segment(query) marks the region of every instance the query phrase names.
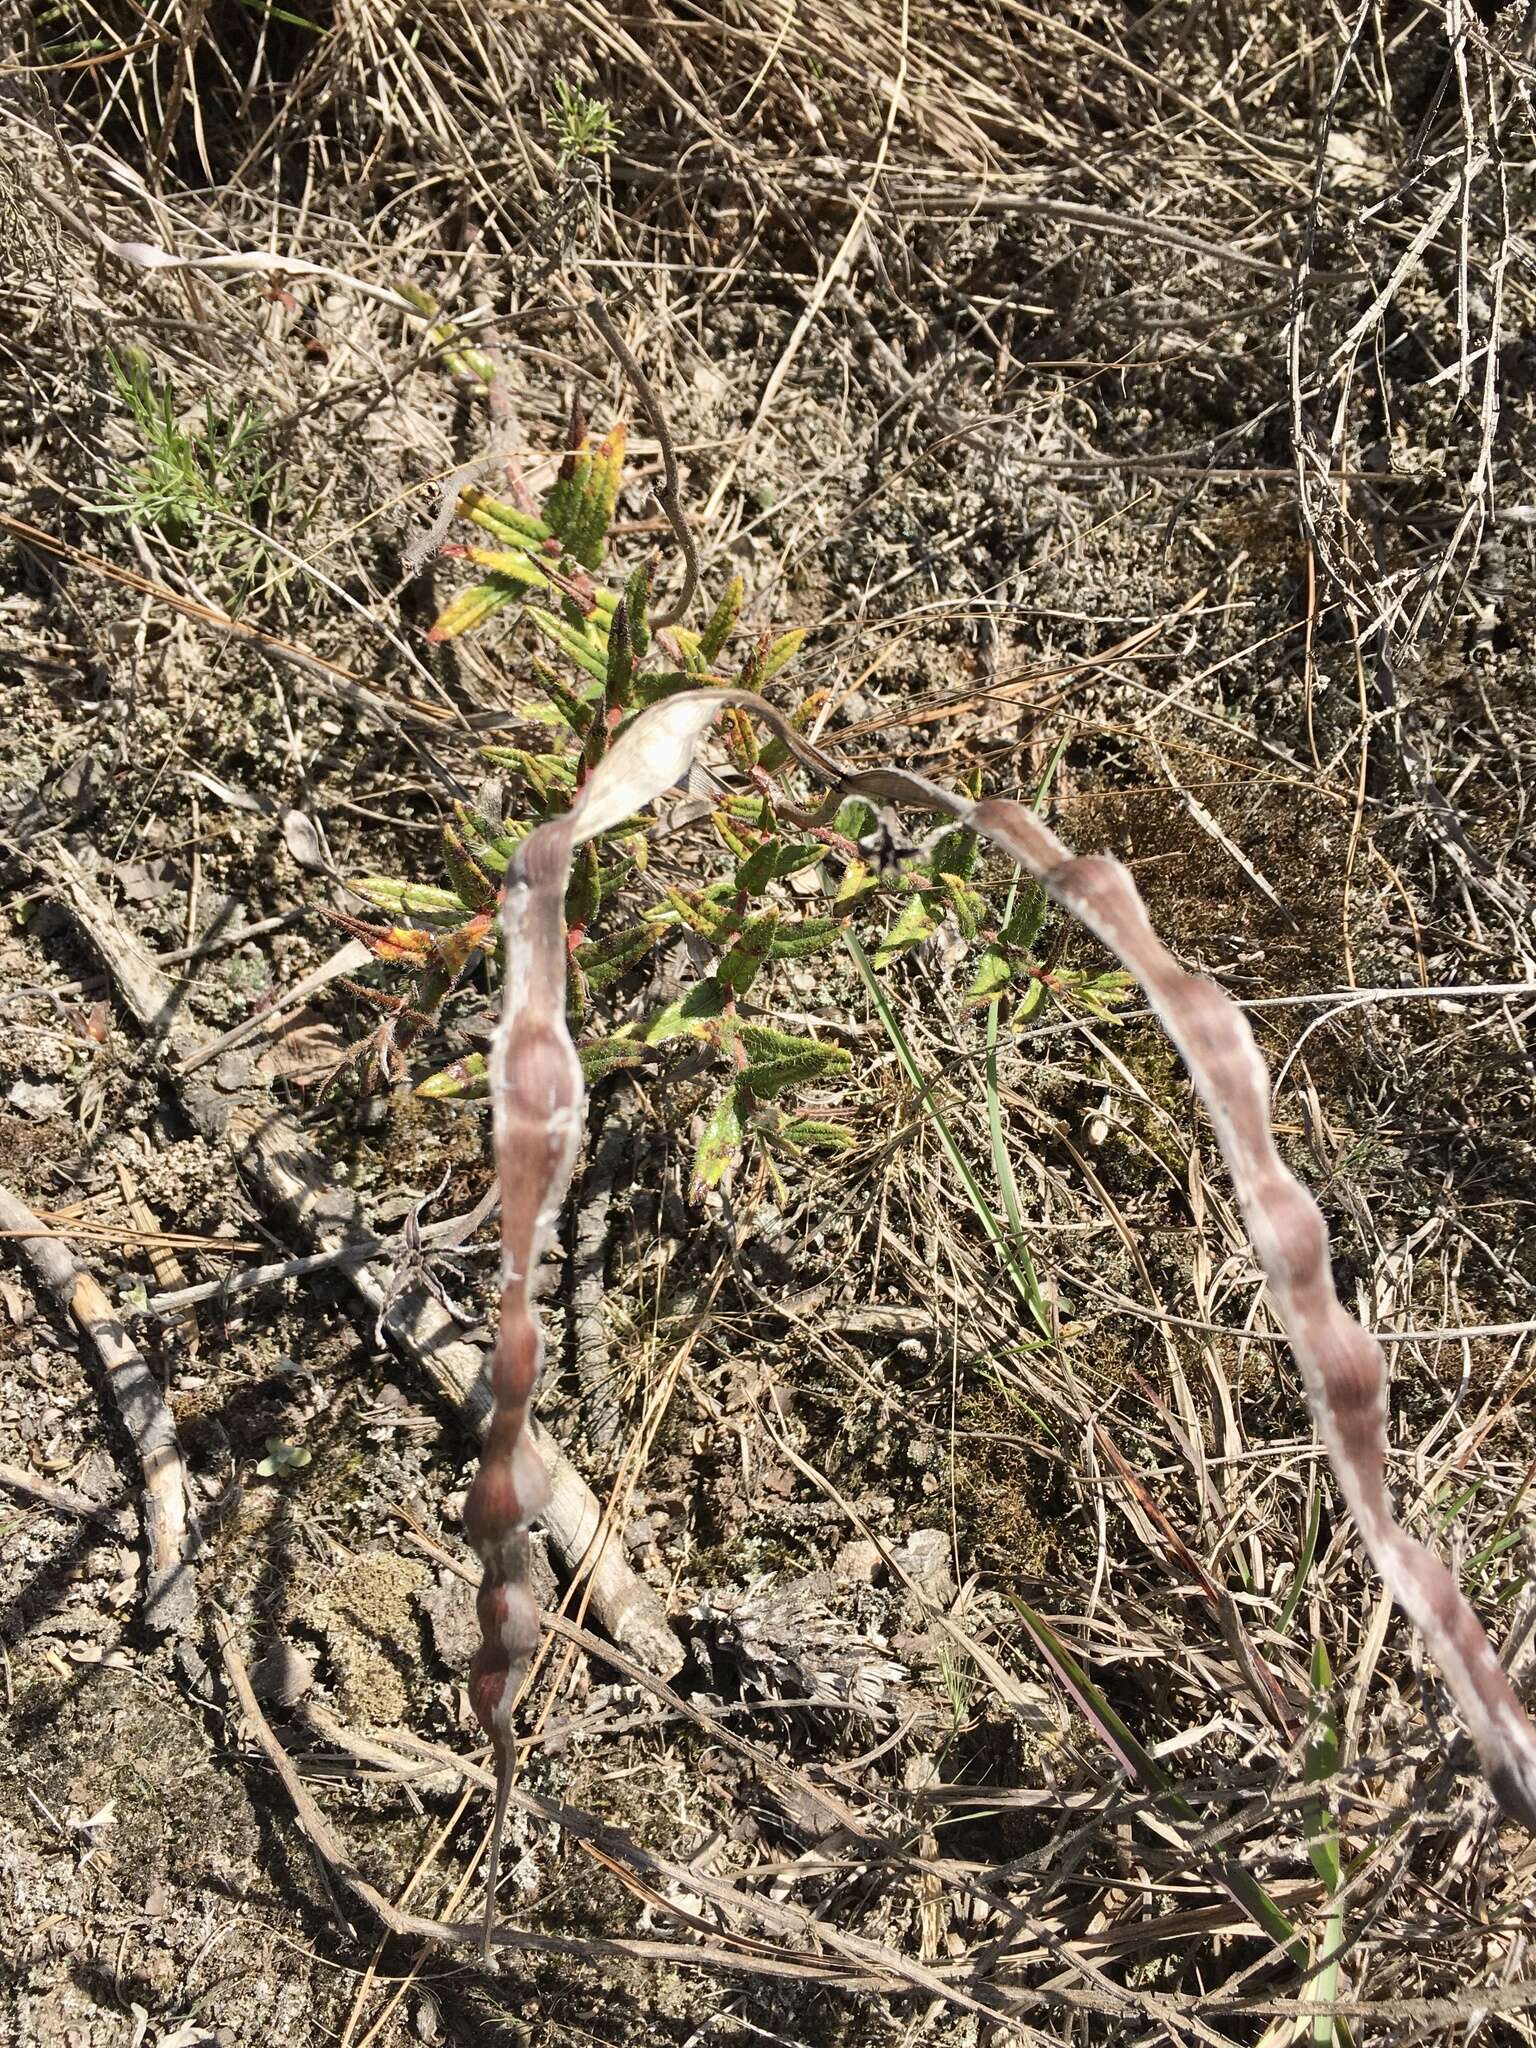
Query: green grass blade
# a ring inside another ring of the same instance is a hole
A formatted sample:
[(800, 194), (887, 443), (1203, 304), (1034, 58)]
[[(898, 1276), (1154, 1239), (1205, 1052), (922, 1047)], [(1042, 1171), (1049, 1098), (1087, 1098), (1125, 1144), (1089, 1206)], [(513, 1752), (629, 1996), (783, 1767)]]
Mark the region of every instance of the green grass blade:
[[(1163, 1810), (1174, 1819), (1194, 1827), (1201, 1826), (1199, 1813), (1179, 1794), (1165, 1770), (1137, 1738), (1050, 1626), (1017, 1595), (1009, 1598), (1066, 1689), (1095, 1726), (1135, 1783), (1155, 1796)], [(1221, 1857), (1212, 1864), (1219, 1881), (1260, 1930), (1284, 1949), (1303, 1968), (1309, 1960), (1305, 1942), (1259, 1881), (1239, 1864)]]
[(1314, 1480), (1308, 1504), (1308, 1515), (1301, 1554), (1292, 1586), (1276, 1623), (1277, 1632), (1282, 1635), (1288, 1631), (1300, 1603), (1315, 1555), (1320, 1528), (1322, 1501), (1321, 1489)]
[(1045, 1336), (1053, 1335), (1050, 1311), (1042, 1293), (1034, 1265), (1016, 1230), (1006, 1229), (959, 1146), (948, 1123), (933, 1098), (935, 1085), (925, 1077), (884, 989), (856, 935), (846, 930), (843, 939), (864, 981), (883, 1026), (909, 1082), (917, 1088), (982, 1228), (997, 1250), (1004, 1268), (1024, 1305)]

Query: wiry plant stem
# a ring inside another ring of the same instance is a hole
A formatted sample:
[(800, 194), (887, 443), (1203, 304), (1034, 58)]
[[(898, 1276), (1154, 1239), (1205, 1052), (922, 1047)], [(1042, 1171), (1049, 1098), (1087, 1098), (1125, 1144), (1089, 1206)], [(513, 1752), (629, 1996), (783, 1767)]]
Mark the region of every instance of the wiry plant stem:
[(484, 1640), (473, 1665), (472, 1699), (496, 1750), (500, 1795), (490, 1861), (485, 1940), (489, 1941), (516, 1693), (537, 1640), (538, 1616), (527, 1582), (528, 1530), (547, 1488), (526, 1424), (544, 1346), (528, 1293), (534, 1266), (552, 1233), (580, 1141), (583, 1077), (565, 1023), (564, 897), (574, 848), (618, 824), (685, 776), (705, 730), (731, 705), (751, 710), (834, 795), (903, 805), (946, 816), (993, 841), (1093, 932), (1135, 977), (1184, 1060), (1216, 1131), (1256, 1253), (1298, 1362), (1320, 1437), (1372, 1561), (1438, 1661), (1469, 1727), (1487, 1780), (1505, 1811), (1536, 1832), (1536, 1734), (1480, 1623), (1444, 1565), (1398, 1526), (1386, 1486), (1386, 1373), (1382, 1348), (1344, 1309), (1335, 1291), (1322, 1212), (1281, 1161), (1268, 1121), (1268, 1073), (1243, 1013), (1212, 981), (1182, 969), (1155, 934), (1128, 870), (1108, 856), (1076, 856), (1025, 806), (1002, 799), (973, 801), (896, 767), (852, 771), (806, 740), (772, 706), (745, 690), (699, 689), (667, 699), (636, 717), (597, 765), (568, 812), (532, 832), (509, 869), (503, 912), (506, 969), (504, 1012), (491, 1055), (495, 1156), (502, 1189), (503, 1301), (492, 1377), (497, 1408), (466, 1512), (466, 1530), (486, 1569), (478, 1608)]
[(607, 310), (601, 298), (594, 295), (585, 309), (636, 391), (658, 442), (663, 464), (663, 482), (654, 494), (685, 557), (685, 579), (681, 594), (668, 612), (652, 615), (651, 625), (659, 630), (676, 624), (686, 615), (698, 586), (700, 570), (697, 547), (682, 504), (680, 475), (674, 443), (666, 417), (655, 390)]

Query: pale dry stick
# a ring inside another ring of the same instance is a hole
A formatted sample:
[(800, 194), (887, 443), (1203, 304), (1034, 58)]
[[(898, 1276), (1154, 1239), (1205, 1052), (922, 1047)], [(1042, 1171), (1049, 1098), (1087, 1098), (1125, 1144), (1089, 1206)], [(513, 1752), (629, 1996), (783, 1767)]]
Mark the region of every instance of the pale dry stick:
[[(157, 1283), (164, 1287), (184, 1287), (188, 1284), (185, 1270), (177, 1256), (177, 1249), (160, 1230), (153, 1212), (144, 1200), (130, 1171), (121, 1159), (114, 1163), (126, 1207), (147, 1254)], [(178, 1312), (168, 1320), (168, 1331), (174, 1334), (174, 1341), (190, 1354), (200, 1349), (201, 1335), (195, 1311), (189, 1308)]]
[(179, 1078), (187, 1078), (210, 1061), (253, 1038), (274, 1038), (293, 1012), (311, 996), (337, 980), (353, 974), (369, 964), (374, 956), (359, 940), (351, 939), (327, 960), (285, 991), (269, 1010), (247, 1016), (216, 1039), (207, 1041), (172, 1064), (172, 1072)]
[(182, 1633), (190, 1623), (196, 1610), (195, 1560), (202, 1541), (187, 1502), (186, 1474), (173, 1417), (152, 1374), (100, 1286), (74, 1259), (66, 1242), (43, 1231), (31, 1211), (7, 1189), (0, 1186), (0, 1225), (19, 1234), (22, 1253), (45, 1288), (77, 1323), (101, 1361), (117, 1411), (140, 1459), (144, 1479), (143, 1510), (147, 1542), (145, 1620), (156, 1633)]
[[(996, 213), (1043, 217), (1113, 235), (1149, 240), (1260, 275), (1290, 281), (1293, 273), (1288, 265), (1255, 256), (1231, 246), (1213, 242), (1180, 227), (1159, 220), (1111, 212), (1101, 208), (979, 186), (952, 187), (926, 186), (897, 195), (902, 201), (932, 209), (939, 201), (948, 201), (970, 213)], [(1322, 283), (1353, 283), (1364, 273), (1315, 271), (1310, 273)], [(955, 216), (931, 213), (928, 217), (949, 220)]]
[[(751, 1894), (697, 1866), (676, 1864), (644, 1846), (626, 1830), (600, 1820), (569, 1803), (517, 1787), (511, 1798), (521, 1812), (546, 1823), (587, 1847), (594, 1847), (637, 1874), (693, 1892), (728, 1912), (749, 1915), (781, 1935), (817, 1941), (825, 1937), (825, 1925), (804, 1908), (769, 1894)], [(407, 1774), (418, 1782), (461, 1782), (495, 1791), (495, 1773), (454, 1751), (395, 1729), (368, 1736), (351, 1728), (321, 1703), (305, 1702), (305, 1716), (323, 1737), (362, 1760), (394, 1768), (403, 1775), (401, 1758), (415, 1759), (419, 1770)]]
[(1183, 970), (1155, 935), (1127, 868), (1109, 857), (1077, 857), (1023, 804), (1000, 798), (974, 802), (899, 768), (849, 769), (805, 739), (772, 705), (746, 691), (708, 688), (682, 693), (639, 714), (595, 769), (567, 812), (532, 831), (508, 869), (502, 907), (506, 995), (489, 1062), (497, 1171), (502, 1183), (503, 1307), (492, 1371), (496, 1407), (482, 1465), (466, 1506), (465, 1528), (485, 1569), (478, 1609), (483, 1639), (472, 1666), (471, 1697), (497, 1757), (498, 1798), (488, 1858), (484, 1948), (491, 1944), (497, 1871), (515, 1741), (512, 1712), (537, 1640), (538, 1616), (528, 1579), (528, 1528), (549, 1494), (527, 1423), (544, 1350), (529, 1283), (554, 1229), (579, 1145), (584, 1088), (565, 1019), (566, 953), (563, 904), (573, 853), (686, 779), (706, 732), (725, 708), (742, 707), (766, 724), (802, 767), (830, 790), (819, 817), (850, 796), (937, 813), (990, 839), (1093, 932), (1141, 984), (1203, 1098), (1233, 1180), (1239, 1207), (1303, 1378), (1315, 1423), (1363, 1542), (1385, 1583), (1438, 1660), (1472, 1735), (1484, 1773), (1504, 1809), (1536, 1833), (1536, 1733), (1476, 1616), (1442, 1563), (1398, 1526), (1386, 1485), (1386, 1368), (1380, 1345), (1346, 1312), (1334, 1289), (1324, 1217), (1280, 1159), (1269, 1122), (1268, 1074), (1244, 1015), (1213, 982)]
[[(894, 1951), (843, 1931), (777, 1888), (755, 1893), (696, 1864), (678, 1865), (639, 1842), (629, 1833), (564, 1802), (517, 1787), (511, 1798), (521, 1812), (560, 1830), (652, 1904), (663, 1908), (687, 1926), (701, 1923), (662, 1888), (695, 1895), (732, 1919), (754, 1920), (782, 1940), (799, 1940), (812, 1949), (827, 1949), (854, 1962), (884, 1967), (900, 1980), (915, 1967)], [(322, 1705), (306, 1703), (306, 1719), (334, 1746), (401, 1779), (422, 1785), (460, 1782), (494, 1790), (494, 1774), (455, 1752), (398, 1730), (370, 1737), (352, 1729)], [(970, 1866), (929, 1856), (919, 1859), (896, 1852), (886, 1865), (895, 1876), (918, 1877), (947, 1874), (959, 1889), (1002, 1918), (1012, 1910), (973, 1878)], [(1067, 1954), (1065, 1940), (1031, 1918), (1031, 1929), (1040, 1933), (1042, 1951), (1068, 1961), (1073, 1969), (1113, 1994), (1120, 1990), (1076, 1953)], [(806, 1876), (840, 1874), (847, 1866), (827, 1858), (802, 1857), (780, 1873), (781, 1880), (796, 1868)], [(1147, 1994), (1141, 2006), (1134, 1991), (1121, 1993), (1127, 2010), (1155, 2010), (1155, 1994)], [(1202, 2032), (1199, 2037), (1224, 2048), (1223, 2036)], [(1010, 1944), (1009, 1960), (1020, 1961), (1019, 1946)], [(415, 1772), (402, 1764), (406, 1757), (420, 1762)], [(947, 2003), (955, 1995), (946, 1983), (943, 1993)]]
[(415, 745), (405, 727), (412, 724), (436, 731), (456, 722), (452, 711), (398, 696), (387, 699), (349, 671), (267, 631), (189, 597), (160, 582), (91, 555), (30, 524), (0, 512), (0, 529), (36, 549), (152, 600), (276, 660), (293, 665), (312, 677), (337, 700), (376, 719), (406, 744)]
[(1256, 169), (1279, 184), (1296, 185), (1297, 179), (1286, 172), (1289, 153), (1266, 135), (1261, 142), (1223, 119), (1210, 103), (1180, 89), (1176, 81), (1155, 68), (1144, 67), (1108, 41), (1098, 40), (1054, 13), (1048, 14), (1015, 0), (1004, 0), (1005, 14), (1031, 24), (1048, 36), (1052, 47), (1074, 46), (1093, 58), (1127, 74), (1148, 93), (1167, 97), (1198, 125), (1212, 128), (1232, 150), (1250, 156)]
[[(1465, 488), (1463, 508), (1453, 533), (1408, 624), (1408, 635), (1416, 637), (1469, 532), (1477, 529), (1457, 594), (1458, 598), (1474, 568), (1489, 520), (1495, 515), (1493, 465), (1501, 405), (1501, 339), (1506, 327), (1506, 279), (1514, 244), (1507, 165), (1500, 136), (1497, 97), (1491, 69), (1484, 74), (1489, 108), (1489, 160), (1494, 166), (1500, 230), (1498, 250), (1480, 285), (1488, 295), (1487, 340), (1481, 352), (1483, 359), (1479, 448), (1471, 477)], [(1463, 220), (1459, 253), (1461, 269), (1458, 309), (1463, 329), (1459, 365), (1459, 393), (1465, 396), (1470, 365), (1465, 328), (1467, 304), (1467, 211), (1474, 166), (1471, 157), (1470, 119), (1466, 123), (1468, 158), (1463, 187)], [(1458, 40), (1458, 69), (1464, 102), (1466, 94), (1464, 66)]]
[(1048, 669), (1033, 668), (1001, 680), (981, 691), (962, 690), (925, 700), (912, 711), (892, 711), (845, 728), (842, 738), (864, 737), (899, 726), (933, 722), (1026, 696), (1044, 684), (1090, 676), (1117, 659), (1127, 659), (1156, 642), (1170, 628), (1200, 608), (1210, 588), (1204, 584), (1175, 609), (1101, 651)]
[[(1524, 995), (1536, 996), (1536, 981), (1407, 985), (1327, 990), (1281, 996), (1253, 998), (1228, 997), (1244, 1014), (1336, 1004), (1340, 1012), (1398, 1001), (1430, 1000), (1450, 1003)], [(1035, 1044), (1043, 1040), (1084, 1032), (1089, 1026), (1087, 1020), (1074, 1018), (1018, 1033), (1013, 1042)], [(1157, 1014), (1149, 1007), (1116, 1010), (1115, 1024), (1143, 1021)]]
[(1487, 166), (1489, 159), (1485, 152), (1459, 169), (1456, 176), (1436, 203), (1398, 260), (1390, 276), (1345, 336), (1334, 348), (1326, 360), (1325, 368), (1330, 374), (1347, 358), (1353, 359), (1362, 344), (1378, 325), (1411, 271), (1415, 268), (1470, 182)]
[[(1302, 246), (1295, 266), (1287, 334), (1288, 405), (1294, 471), (1305, 537), (1316, 557), (1332, 570), (1332, 555), (1323, 534), (1309, 488), (1312, 467), (1320, 467), (1324, 484), (1328, 481), (1329, 463), (1321, 463), (1304, 411), (1307, 398), (1316, 394), (1320, 380), (1304, 383), (1301, 356), (1308, 300), (1307, 294), (1329, 162), (1328, 147), (1337, 108), (1360, 41), (1373, 10), (1372, 0), (1361, 0), (1338, 61), (1320, 124)], [(1348, 603), (1348, 592), (1340, 592)]]
[(415, 310), (407, 299), (390, 289), (374, 285), (332, 267), (261, 250), (220, 252), (199, 257), (182, 257), (150, 242), (115, 239), (84, 219), (56, 195), (34, 185), (31, 194), (72, 234), (130, 269), (142, 272), (218, 272), (299, 279), (316, 278), (348, 287), (406, 315)]
[(1293, 932), (1299, 929), (1296, 918), (1263, 873), (1199, 800), (1180, 783), (1167, 757), (1155, 728), (1148, 726), (1147, 736), (1153, 753), (1170, 787), (1181, 799), (1189, 815), (1200, 829), (1215, 842), (1280, 915)]
[[(222, 1309), (242, 1295), (313, 1274), (339, 1264), (368, 1261), (402, 1248), (400, 1237), (365, 1236), (339, 1248), (272, 1263), (147, 1298), (142, 1305), (126, 1311), (131, 1316), (162, 1318), (217, 1299)], [(482, 1223), (489, 1219), (500, 1199), (495, 1184), (474, 1210), (420, 1228), (420, 1240), (427, 1248), (455, 1248), (463, 1244)], [(205, 1240), (196, 1248), (218, 1251), (238, 1249), (219, 1240)]]
[(219, 524), (236, 530), (295, 566), (320, 586), (375, 633), (381, 636), (429, 690), (444, 699), (444, 719), (463, 726), (466, 718), (445, 691), (443, 685), (398, 632), (384, 620), (379, 619), (366, 604), (320, 566), (318, 556), (295, 549), (277, 535), (264, 530), (227, 512), (220, 513)]
[(38, 1211), (38, 1229), (15, 1232), (0, 1229), (0, 1239), (15, 1237), (39, 1237), (75, 1241), (81, 1238), (133, 1248), (158, 1248), (226, 1255), (256, 1252), (264, 1247), (252, 1241), (155, 1230), (98, 1222), (69, 1208), (59, 1211)]
[(211, 186), (216, 182), (209, 161), (201, 102), (197, 89), (195, 69), (196, 53), (204, 33), (210, 0), (188, 0), (179, 37), (176, 62), (159, 132), (153, 147), (149, 168), (150, 183), (156, 192), (160, 190), (169, 146), (179, 120), (184, 98), (191, 97), (194, 135), (199, 158), (207, 182)]
[[(247, 925), (211, 930), (196, 944), (151, 956), (155, 965), (165, 967), (198, 961), (281, 929), (286, 929), (308, 913), (301, 910), (293, 910)], [(32, 984), (0, 991), (0, 1005), (38, 999), (61, 1002), (100, 993), (110, 985), (106, 976), (96, 976), (70, 982)]]

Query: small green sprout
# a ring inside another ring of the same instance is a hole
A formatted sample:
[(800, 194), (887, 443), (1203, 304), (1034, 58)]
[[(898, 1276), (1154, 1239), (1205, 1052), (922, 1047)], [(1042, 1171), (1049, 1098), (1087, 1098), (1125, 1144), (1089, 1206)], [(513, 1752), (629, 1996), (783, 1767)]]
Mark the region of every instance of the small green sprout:
[(269, 1437), (266, 1441), (266, 1454), (256, 1465), (256, 1474), (263, 1478), (287, 1480), (312, 1463), (312, 1453), (306, 1448), (289, 1444), (281, 1438)]
[(590, 97), (579, 87), (560, 79), (556, 81), (556, 101), (547, 111), (547, 120), (556, 137), (558, 169), (564, 174), (581, 164), (601, 161), (611, 153), (622, 134), (607, 103)]
[(269, 422), (258, 408), (221, 411), (206, 397), (200, 418), (184, 413), (170, 385), (157, 382), (146, 359), (135, 349), (107, 355), (115, 391), (132, 422), (138, 447), (135, 457), (111, 464), (108, 496), (95, 510), (129, 523), (184, 554), (200, 557), (218, 576), (246, 590), (262, 575), (281, 582), (287, 567), (262, 536), (275, 522), (286, 495), (281, 465), (271, 452)]

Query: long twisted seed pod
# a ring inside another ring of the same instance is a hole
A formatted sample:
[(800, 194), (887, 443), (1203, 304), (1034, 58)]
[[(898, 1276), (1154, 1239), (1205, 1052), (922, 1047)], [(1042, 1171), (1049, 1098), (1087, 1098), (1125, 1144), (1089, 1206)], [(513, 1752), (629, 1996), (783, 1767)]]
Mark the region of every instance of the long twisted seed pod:
[(1380, 1346), (1342, 1307), (1333, 1282), (1323, 1215), (1280, 1158), (1269, 1127), (1267, 1071), (1245, 1017), (1213, 982), (1182, 970), (1154, 933), (1128, 870), (1108, 857), (1077, 857), (1024, 806), (1004, 800), (972, 801), (895, 767), (852, 771), (807, 741), (766, 702), (743, 690), (701, 689), (665, 700), (635, 718), (598, 765), (566, 815), (530, 833), (508, 873), (503, 915), (507, 954), (504, 1010), (491, 1057), (496, 1162), (502, 1193), (503, 1297), (493, 1372), (496, 1411), (466, 1512), (466, 1530), (486, 1569), (478, 1609), (484, 1639), (472, 1670), (473, 1704), (497, 1752), (499, 1791), (489, 1862), (486, 1926), (488, 1944), (509, 1781), (513, 1702), (537, 1638), (537, 1614), (527, 1582), (527, 1529), (545, 1497), (545, 1482), (525, 1426), (543, 1347), (528, 1293), (532, 1274), (557, 1217), (579, 1143), (583, 1097), (581, 1071), (566, 1029), (563, 900), (574, 848), (618, 824), (685, 776), (702, 735), (724, 707), (743, 706), (764, 722), (836, 801), (855, 795), (942, 814), (991, 839), (1091, 930), (1137, 979), (1180, 1053), (1209, 1112), (1257, 1255), (1300, 1368), (1316, 1426), (1369, 1556), (1439, 1663), (1471, 1734), (1486, 1778), (1505, 1811), (1536, 1833), (1536, 1734), (1482, 1627), (1444, 1565), (1397, 1524), (1386, 1485), (1386, 1368)]
[(479, 1468), (465, 1505), (465, 1531), (485, 1570), (476, 1606), (482, 1639), (471, 1668), (471, 1698), (478, 1718), (495, 1746), (498, 1792), (489, 1858), (484, 1951), (489, 1953), (497, 1874), (511, 1780), (512, 1712), (520, 1685), (538, 1641), (539, 1619), (529, 1582), (527, 1530), (548, 1499), (548, 1480), (526, 1426), (543, 1356), (543, 1334), (529, 1294), (538, 1258), (553, 1229), (579, 1147), (584, 1079), (564, 1021), (565, 974), (564, 893), (573, 845), (569, 814), (531, 834), (508, 875), (502, 908), (507, 998), (490, 1056), (495, 1161), (501, 1196), (502, 1290), (491, 1377), (494, 1405)]

